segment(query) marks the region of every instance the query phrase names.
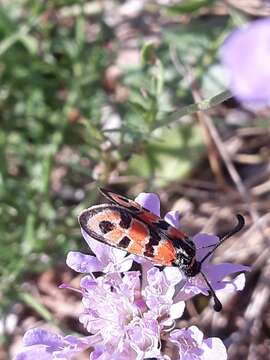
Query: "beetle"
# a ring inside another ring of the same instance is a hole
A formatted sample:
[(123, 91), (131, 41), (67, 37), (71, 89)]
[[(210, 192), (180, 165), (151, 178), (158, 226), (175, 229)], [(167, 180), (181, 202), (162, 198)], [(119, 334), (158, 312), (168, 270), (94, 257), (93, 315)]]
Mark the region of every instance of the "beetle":
[(100, 192), (112, 203), (106, 204), (96, 205), (82, 211), (78, 218), (79, 223), (83, 230), (93, 238), (108, 245), (127, 251), (129, 253), (137, 255), (152, 261), (154, 265), (161, 266), (174, 266), (179, 268), (188, 277), (193, 277), (200, 273), (204, 279), (214, 300), (214, 309), (221, 312), (222, 306), (211, 285), (202, 270), (202, 264), (223, 242), (241, 230), (245, 223), (244, 217), (240, 214), (236, 214), (238, 222), (236, 226), (224, 236), (220, 240), (199, 262), (196, 258), (196, 248), (194, 243), (190, 237), (161, 218), (131, 199), (106, 189), (100, 188)]

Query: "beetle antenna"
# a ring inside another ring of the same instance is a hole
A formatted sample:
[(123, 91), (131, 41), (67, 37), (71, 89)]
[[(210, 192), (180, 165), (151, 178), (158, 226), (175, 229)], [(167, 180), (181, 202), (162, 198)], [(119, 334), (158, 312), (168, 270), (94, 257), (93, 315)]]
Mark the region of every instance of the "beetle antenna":
[(214, 302), (214, 310), (218, 312), (220, 312), (222, 309), (222, 305), (216, 294), (208, 280), (205, 274), (201, 271), (200, 272), (203, 277), (209, 288), (209, 290), (213, 298)]
[(224, 242), (229, 238), (236, 234), (238, 232), (243, 228), (245, 224), (245, 220), (243, 216), (241, 214), (237, 214), (236, 216), (238, 221), (237, 225), (229, 232), (220, 239), (219, 241), (210, 252), (207, 253), (200, 262), (201, 265), (217, 248)]

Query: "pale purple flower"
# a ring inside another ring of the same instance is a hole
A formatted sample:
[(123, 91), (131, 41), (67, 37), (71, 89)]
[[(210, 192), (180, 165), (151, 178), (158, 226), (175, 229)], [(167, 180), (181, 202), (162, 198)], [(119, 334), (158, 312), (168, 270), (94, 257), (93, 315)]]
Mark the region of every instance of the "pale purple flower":
[(139, 315), (139, 309), (136, 305), (135, 300), (136, 288), (136, 284), (139, 280), (139, 272), (130, 272), (129, 277), (133, 276), (133, 281), (130, 281), (130, 287), (126, 287), (124, 283), (125, 279), (123, 281), (120, 275), (111, 279), (107, 279), (107, 277), (100, 277), (96, 279), (86, 276), (81, 281), (81, 286), (83, 290), (83, 297), (82, 301), (84, 308), (84, 312), (79, 319), (89, 333), (101, 333), (103, 340), (103, 344), (117, 347), (121, 346), (121, 342), (124, 337), (127, 323), (134, 317)]
[[(85, 310), (79, 319), (89, 333), (100, 335), (102, 339), (99, 344), (98, 354), (101, 346), (103, 350), (102, 358), (106, 359), (106, 354), (120, 354), (127, 351), (137, 360), (154, 357), (158, 357), (162, 355), (160, 346), (161, 338), (161, 332), (167, 331), (167, 327), (172, 325), (174, 320), (182, 316), (185, 305), (183, 301), (173, 304), (173, 298), (175, 291), (175, 284), (166, 278), (165, 272), (155, 268), (148, 270), (147, 277), (149, 282), (145, 289), (141, 289), (140, 272), (129, 271), (124, 273), (123, 277), (116, 274), (112, 277), (108, 274), (104, 276), (94, 279), (90, 276), (86, 276), (82, 279), (81, 284), (83, 297), (82, 302)], [(100, 355), (93, 355), (98, 359)]]
[[(156, 267), (148, 260), (142, 260), (130, 255), (126, 256), (126, 252), (108, 246), (93, 239), (83, 231), (83, 236), (96, 256), (92, 256), (76, 252), (69, 252), (67, 259), (67, 264), (76, 271), (87, 274), (81, 280), (81, 288), (76, 290), (82, 295), (83, 313), (78, 318), (90, 335), (83, 338), (77, 338), (73, 336), (62, 337), (40, 329), (31, 330), (26, 333), (24, 339), (24, 347), (14, 360), (36, 360), (70, 359), (78, 353), (91, 347), (90, 360), (142, 360), (148, 358), (155, 358), (161, 360), (171, 360), (169, 356), (162, 353), (161, 340), (171, 341), (179, 350), (179, 359), (213, 359), (216, 354), (221, 360), (226, 359), (226, 350), (220, 339), (215, 338), (203, 339), (203, 334), (195, 327), (171, 331), (175, 325), (175, 320), (182, 316), (185, 306), (184, 300), (199, 293), (208, 294), (208, 288), (199, 274), (192, 278), (187, 278), (177, 267), (167, 267), (162, 270)], [(202, 264), (202, 269), (215, 290), (240, 290), (244, 285), (244, 274), (234, 280), (222, 280), (225, 276), (249, 269), (240, 265), (227, 264), (212, 265), (209, 258)], [(200, 234), (193, 238), (197, 251), (196, 257), (199, 262), (218, 240), (216, 236)], [(160, 216), (160, 201), (156, 195), (142, 193), (135, 200), (155, 214)], [(172, 211), (166, 214), (165, 218), (172, 226), (179, 227), (179, 212)], [(142, 271), (129, 271), (134, 258), (142, 264)], [(104, 275), (95, 278), (93, 273), (101, 271)], [(69, 288), (65, 283), (62, 287)]]
[(151, 312), (154, 317), (162, 319), (161, 324), (164, 326), (171, 326), (175, 320), (181, 317), (185, 309), (185, 305), (184, 301), (174, 302), (175, 289), (175, 285), (179, 282), (179, 277), (175, 282), (175, 278), (166, 276), (167, 271), (161, 271), (157, 268), (154, 267), (147, 271), (147, 277), (148, 283), (146, 287), (142, 291), (146, 303)]
[(233, 95), (243, 103), (257, 107), (269, 105), (270, 101), (270, 69), (269, 65), (270, 61), (270, 18), (255, 21), (242, 28), (233, 31), (225, 41), (221, 49), (220, 57), (222, 62), (229, 73), (230, 79), (230, 88)]
[(179, 353), (178, 360), (227, 360), (227, 355), (226, 348), (220, 339), (215, 337), (211, 338), (203, 339), (203, 334), (196, 326), (192, 326), (185, 329), (181, 329), (173, 330), (170, 335), (169, 340), (178, 347)]
[(74, 336), (66, 336), (64, 337), (45, 330), (38, 328), (34, 328), (36, 329), (31, 329), (26, 332), (23, 338), (23, 348), (17, 356), (15, 356), (14, 360), (51, 360), (55, 359), (68, 360), (73, 358), (77, 354), (84, 351), (92, 346), (97, 342), (99, 335), (85, 337), (83, 338), (78, 338)]

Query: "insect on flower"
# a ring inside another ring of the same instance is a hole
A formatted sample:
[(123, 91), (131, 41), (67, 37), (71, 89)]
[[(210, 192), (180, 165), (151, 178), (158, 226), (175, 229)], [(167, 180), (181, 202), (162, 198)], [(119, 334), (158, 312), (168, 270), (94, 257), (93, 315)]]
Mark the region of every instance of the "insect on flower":
[(220, 240), (199, 262), (196, 258), (196, 248), (194, 243), (185, 233), (171, 225), (136, 202), (125, 197), (105, 189), (100, 189), (101, 193), (113, 204), (104, 204), (93, 206), (82, 211), (78, 218), (81, 226), (92, 238), (109, 245), (147, 259), (152, 261), (155, 266), (174, 266), (183, 271), (186, 276), (193, 277), (200, 273), (204, 279), (214, 300), (214, 309), (221, 312), (222, 306), (206, 276), (201, 270), (201, 266), (204, 261), (226, 240), (242, 229), (245, 223), (243, 216), (237, 213), (238, 224)]

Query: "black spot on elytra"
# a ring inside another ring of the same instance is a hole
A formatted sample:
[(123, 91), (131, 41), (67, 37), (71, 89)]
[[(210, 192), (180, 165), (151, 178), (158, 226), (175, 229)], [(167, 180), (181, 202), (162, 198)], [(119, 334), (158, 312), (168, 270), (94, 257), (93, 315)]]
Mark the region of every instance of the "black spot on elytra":
[(159, 220), (158, 223), (158, 227), (164, 230), (167, 230), (168, 229), (170, 225), (164, 220)]
[(118, 244), (118, 245), (120, 248), (124, 248), (124, 249), (128, 247), (131, 241), (131, 240), (128, 236), (124, 236)]
[(99, 223), (99, 227), (102, 233), (105, 234), (111, 231), (115, 228), (115, 226), (112, 222), (104, 220)]
[(127, 211), (120, 211), (121, 220), (120, 221), (119, 225), (124, 229), (128, 229), (130, 226), (132, 219), (131, 213), (130, 215)]

